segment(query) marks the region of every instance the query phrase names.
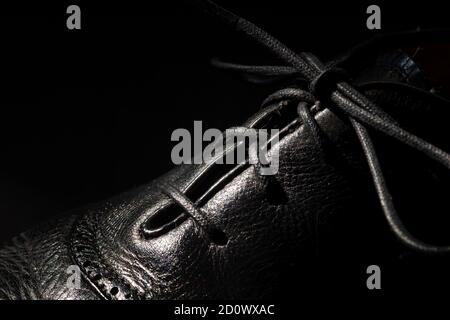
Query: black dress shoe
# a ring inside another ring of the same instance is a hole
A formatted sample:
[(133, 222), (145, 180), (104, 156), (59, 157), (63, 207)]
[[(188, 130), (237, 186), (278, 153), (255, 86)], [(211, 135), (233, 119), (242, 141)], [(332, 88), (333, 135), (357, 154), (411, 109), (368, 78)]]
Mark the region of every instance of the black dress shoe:
[[(247, 162), (234, 165), (223, 165), (212, 162), (196, 165), (181, 165), (153, 182), (103, 203), (73, 212), (18, 236), (0, 251), (0, 299), (247, 299), (283, 297), (302, 290), (335, 288), (342, 284), (358, 288), (365, 283), (364, 268), (373, 263), (387, 264), (413, 253), (446, 253), (449, 248), (427, 244), (435, 240), (438, 244), (447, 239), (441, 233), (428, 231), (443, 229), (439, 206), (448, 194), (448, 180), (444, 179), (450, 163), (450, 156), (439, 148), (448, 149), (450, 105), (434, 88), (433, 80), (426, 77), (424, 71), (430, 59), (423, 57), (425, 64), (419, 65), (407, 54), (417, 41), (427, 40), (428, 33), (423, 31), (381, 38), (357, 47), (325, 66), (310, 53), (295, 54), (257, 27), (207, 1), (204, 8), (262, 43), (288, 64), (282, 67), (249, 67), (217, 62), (218, 66), (242, 71), (254, 77), (274, 77), (294, 79), (291, 85), (278, 91), (266, 99), (261, 110), (244, 123), (245, 128), (279, 128), (279, 142), (271, 146), (270, 154), (278, 154), (278, 172), (272, 176), (260, 174), (258, 166)], [(82, 278), (78, 286), (74, 279), (78, 269)], [(395, 212), (394, 201), (403, 219)]]

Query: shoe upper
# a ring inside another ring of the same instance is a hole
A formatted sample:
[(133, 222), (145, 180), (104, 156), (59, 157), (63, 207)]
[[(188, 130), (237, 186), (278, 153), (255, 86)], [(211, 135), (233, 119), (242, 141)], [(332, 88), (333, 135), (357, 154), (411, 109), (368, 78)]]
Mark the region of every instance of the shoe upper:
[[(0, 250), (0, 299), (240, 299), (265, 298), (286, 294), (292, 289), (307, 288), (312, 276), (310, 272), (320, 263), (329, 263), (337, 258), (365, 263), (370, 256), (395, 256), (404, 250), (390, 235), (381, 213), (360, 146), (347, 119), (326, 106), (310, 110), (328, 142), (325, 152), (295, 113), (296, 104), (280, 101), (265, 107), (244, 123), (243, 127), (257, 127), (262, 123), (270, 122), (280, 128), (283, 137), (270, 150), (279, 154), (279, 168), (277, 174), (269, 178), (260, 177), (254, 165), (231, 166), (208, 163), (197, 165), (181, 165), (147, 185), (125, 193), (105, 202), (74, 211), (18, 236)], [(427, 80), (412, 59), (401, 51), (373, 54), (351, 70), (352, 83), (397, 120), (414, 132), (421, 132), (432, 141), (447, 143), (442, 137), (446, 132), (444, 120), (450, 110), (446, 101), (430, 93)], [(409, 174), (406, 169), (414, 167), (421, 161), (380, 135), (376, 135), (376, 142), (387, 172), (399, 173), (392, 180), (395, 188), (398, 180), (398, 190), (414, 191), (404, 187), (404, 179)], [(180, 194), (189, 199), (223, 234), (211, 235), (185, 211)], [(68, 285), (71, 265), (80, 269), (82, 281), (77, 289)], [(433, 168), (423, 165), (425, 172), (415, 171), (416, 179), (426, 179)], [(420, 91), (408, 91), (407, 86), (419, 87)], [(388, 250), (379, 243), (390, 243)], [(161, 186), (169, 185), (169, 192)]]

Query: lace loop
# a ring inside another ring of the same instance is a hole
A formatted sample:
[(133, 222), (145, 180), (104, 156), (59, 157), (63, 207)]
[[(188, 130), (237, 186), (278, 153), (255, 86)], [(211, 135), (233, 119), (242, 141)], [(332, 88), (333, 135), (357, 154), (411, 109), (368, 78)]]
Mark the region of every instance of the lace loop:
[[(209, 0), (196, 0), (197, 4), (207, 12), (225, 22), (235, 30), (243, 33), (269, 50), (279, 58), (287, 63), (289, 68), (294, 68), (302, 77), (310, 82), (309, 87), (312, 92), (310, 96), (304, 92), (293, 89), (288, 89), (266, 99), (263, 105), (282, 99), (312, 98), (311, 96), (321, 99), (331, 100), (330, 107), (339, 109), (347, 115), (358, 137), (368, 164), (383, 212), (393, 232), (402, 243), (415, 250), (425, 253), (450, 253), (450, 246), (440, 247), (427, 244), (421, 241), (408, 232), (398, 215), (395, 209), (388, 189), (372, 142), (366, 126), (370, 127), (400, 141), (450, 169), (450, 154), (440, 149), (428, 142), (401, 128), (391, 117), (345, 81), (345, 76), (336, 66), (342, 66), (359, 52), (364, 52), (365, 46), (369, 47), (382, 42), (379, 35), (375, 40), (354, 48), (348, 55), (343, 57), (332, 66), (325, 67), (315, 56), (308, 53), (295, 53), (274, 37), (252, 23), (240, 17)], [(421, 31), (389, 35), (387, 42), (403, 37), (409, 41), (429, 33)], [(311, 117), (304, 113), (304, 104), (301, 111), (307, 121), (309, 128), (313, 128), (310, 122)], [(272, 76), (275, 70), (271, 69)], [(289, 69), (283, 70), (290, 73)], [(234, 69), (229, 65), (230, 69)]]
[(167, 183), (162, 183), (164, 184), (159, 185), (160, 190), (168, 196), (180, 206), (184, 209), (187, 214), (206, 232), (211, 241), (219, 245), (225, 245), (228, 241), (227, 235), (211, 221), (206, 214), (203, 213), (201, 209), (196, 206), (189, 198), (172, 185)]
[(327, 67), (322, 71), (311, 81), (309, 87), (310, 92), (316, 97), (325, 97), (329, 96), (330, 92), (334, 91), (338, 82), (342, 81), (347, 78), (347, 74), (345, 70), (341, 68), (331, 67)]
[(299, 115), (301, 119), (303, 124), (315, 141), (316, 144), (320, 150), (322, 154), (325, 154), (324, 146), (327, 144), (324, 136), (314, 117), (305, 102), (299, 102), (297, 110)]
[(261, 106), (265, 107), (271, 104), (285, 100), (303, 101), (311, 104), (315, 103), (315, 97), (310, 93), (304, 90), (296, 88), (285, 88), (287, 89), (282, 89), (274, 93), (264, 100)]

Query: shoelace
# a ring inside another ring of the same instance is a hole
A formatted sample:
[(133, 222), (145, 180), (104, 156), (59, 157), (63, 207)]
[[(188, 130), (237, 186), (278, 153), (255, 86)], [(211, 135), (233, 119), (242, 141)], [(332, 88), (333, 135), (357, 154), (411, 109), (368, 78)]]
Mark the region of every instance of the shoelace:
[[(382, 43), (388, 43), (393, 39), (403, 39), (407, 41), (436, 34), (435, 32), (399, 33), (384, 37), (378, 37), (351, 50), (348, 55), (331, 65), (325, 65), (316, 57), (309, 53), (295, 53), (268, 33), (252, 23), (241, 17), (208, 0), (203, 1), (197, 0), (197, 4), (208, 13), (218, 18), (230, 26), (236, 31), (243, 33), (263, 46), (288, 65), (286, 66), (245, 66), (217, 61), (213, 63), (219, 67), (241, 71), (248, 74), (268, 76), (299, 76), (309, 83), (309, 92), (294, 88), (281, 90), (268, 98), (262, 105), (266, 105), (276, 100), (299, 100), (298, 113), (303, 123), (320, 145), (324, 141), (314, 117), (309, 110), (306, 102), (310, 102), (312, 96), (317, 100), (330, 101), (330, 107), (338, 109), (348, 116), (350, 122), (358, 138), (367, 161), (382, 210), (391, 229), (401, 242), (412, 249), (425, 253), (450, 253), (450, 246), (436, 246), (423, 242), (410, 233), (405, 226), (397, 213), (383, 174), (372, 140), (367, 129), (369, 127), (395, 139), (413, 148), (450, 169), (450, 154), (444, 151), (400, 127), (391, 117), (345, 81), (345, 73), (337, 66), (343, 66), (353, 56)], [(170, 186), (166, 185), (161, 188), (176, 202), (203, 228), (210, 234), (222, 234), (190, 200), (182, 193)]]

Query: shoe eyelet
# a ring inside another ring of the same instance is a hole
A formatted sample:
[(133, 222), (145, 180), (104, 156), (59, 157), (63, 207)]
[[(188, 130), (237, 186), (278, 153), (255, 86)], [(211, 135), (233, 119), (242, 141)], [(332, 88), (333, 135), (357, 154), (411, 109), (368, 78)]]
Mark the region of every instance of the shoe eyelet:
[(215, 229), (209, 230), (208, 235), (212, 243), (213, 242), (215, 245), (220, 246), (224, 246), (228, 244), (229, 240), (228, 236), (222, 230), (214, 228)]
[(97, 273), (98, 274), (95, 274), (92, 276), (92, 280), (97, 281), (99, 281), (103, 278), (101, 274)]
[(110, 289), (110, 293), (112, 296), (116, 296), (119, 292), (119, 288), (117, 287), (113, 287)]

